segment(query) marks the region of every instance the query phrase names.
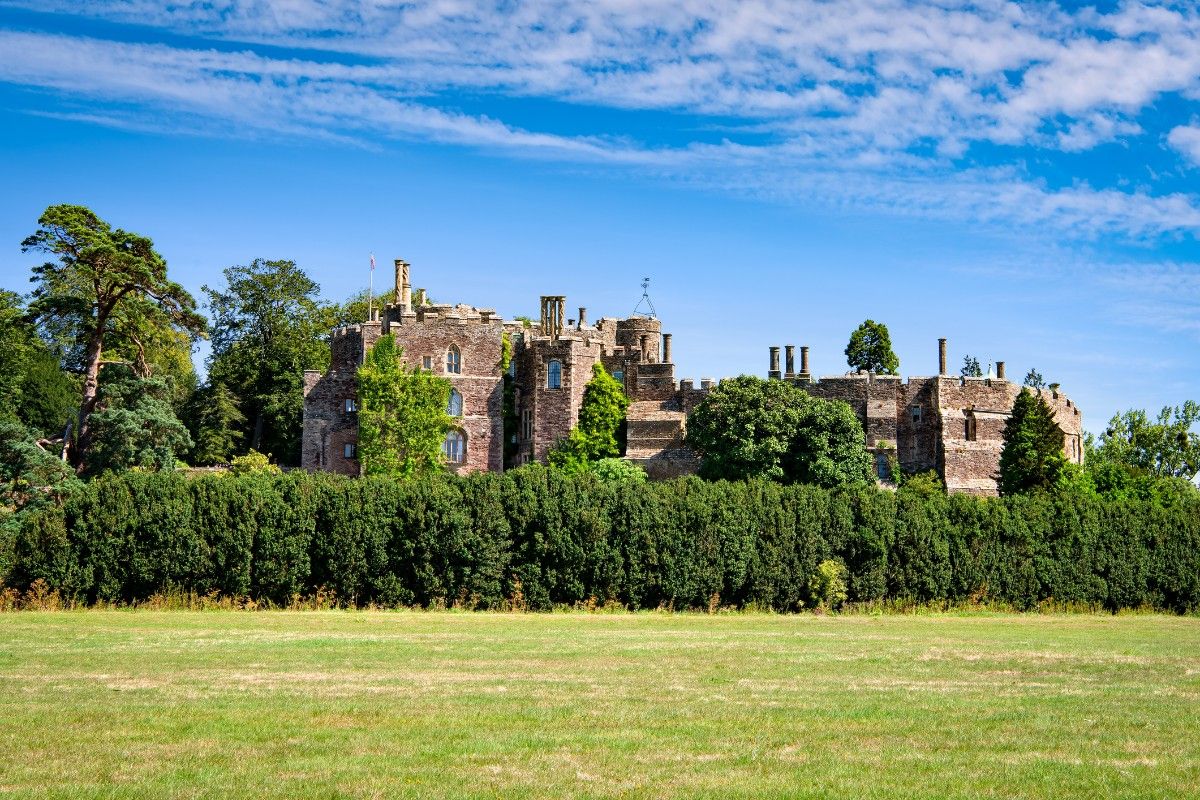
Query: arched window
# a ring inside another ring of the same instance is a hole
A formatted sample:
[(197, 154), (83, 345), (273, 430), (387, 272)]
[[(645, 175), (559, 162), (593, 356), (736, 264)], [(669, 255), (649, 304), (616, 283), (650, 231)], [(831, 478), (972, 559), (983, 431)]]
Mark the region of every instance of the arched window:
[(447, 410), (448, 414), (453, 417), (461, 417), (463, 414), (463, 397), (460, 392), (452, 388), (450, 393)]
[(446, 360), (446, 373), (461, 374), (461, 353), (457, 346), (452, 344), (448, 349)]
[(464, 463), (466, 452), (465, 436), (461, 431), (453, 430), (446, 434), (443, 445), (443, 453), (447, 461), (451, 463)]
[(550, 360), (547, 366), (547, 388), (552, 389), (557, 389), (561, 388), (562, 380), (562, 371), (561, 362), (557, 360)]

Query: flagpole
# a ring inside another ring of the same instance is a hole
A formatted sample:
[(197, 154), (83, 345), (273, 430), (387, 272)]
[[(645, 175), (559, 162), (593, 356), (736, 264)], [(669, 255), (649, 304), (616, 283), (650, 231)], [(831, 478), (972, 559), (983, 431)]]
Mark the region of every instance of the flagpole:
[(368, 317), (367, 322), (373, 321), (373, 276), (375, 268), (375, 260), (372, 252), (370, 255), (370, 272), (368, 296)]

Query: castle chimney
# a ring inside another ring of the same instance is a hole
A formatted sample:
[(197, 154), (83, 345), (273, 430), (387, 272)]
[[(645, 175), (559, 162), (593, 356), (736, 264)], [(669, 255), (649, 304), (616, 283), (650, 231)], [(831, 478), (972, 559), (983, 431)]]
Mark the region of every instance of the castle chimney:
[(768, 379), (781, 379), (780, 362), (780, 348), (777, 346), (769, 346), (770, 359)]
[(947, 338), (939, 338), (938, 342), (939, 344), (939, 376), (943, 376), (947, 374)]
[(649, 336), (644, 334), (640, 336), (640, 359), (642, 363), (649, 363), (649, 346), (648, 344)]
[(1005, 361), (997, 361), (995, 367), (996, 365), (996, 370), (997, 380), (1004, 381), (1006, 380), (1005, 371)]
[(557, 341), (563, 330), (563, 324), (565, 296), (541, 296), (541, 306), (540, 331), (542, 335), (550, 337), (552, 341)]
[(579, 307), (578, 312), (578, 320), (577, 329), (583, 329), (586, 325), (586, 307)]
[(395, 271), (395, 293), (394, 302), (401, 307), (401, 313), (412, 310), (410, 301), (411, 293), (409, 269), (410, 264), (402, 259), (395, 259), (394, 263)]
[(662, 363), (672, 363), (672, 351), (671, 347), (672, 339), (672, 334), (668, 333), (664, 333), (662, 339)]
[(809, 363), (809, 346), (801, 346), (801, 369), (800, 374), (806, 376), (810, 374)]
[(785, 378), (792, 378), (795, 374), (794, 366), (795, 346), (790, 344), (785, 346), (785, 363), (786, 367), (785, 374)]

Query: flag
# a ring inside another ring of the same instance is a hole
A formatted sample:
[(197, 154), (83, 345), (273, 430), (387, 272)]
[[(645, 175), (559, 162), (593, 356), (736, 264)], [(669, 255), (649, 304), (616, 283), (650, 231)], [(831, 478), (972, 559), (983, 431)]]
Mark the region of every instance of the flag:
[(373, 272), (375, 268), (375, 259), (373, 254), (374, 253), (370, 254), (370, 268)]

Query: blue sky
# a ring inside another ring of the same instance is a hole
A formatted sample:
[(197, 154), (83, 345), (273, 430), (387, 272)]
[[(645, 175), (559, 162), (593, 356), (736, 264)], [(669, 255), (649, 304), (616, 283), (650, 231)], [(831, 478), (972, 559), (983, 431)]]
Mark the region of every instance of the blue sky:
[(1195, 5), (845, 2), (750, 0), (744, 2), (373, 0), (212, 0), (208, 2), (0, 0), (0, 284), (22, 291), (33, 259), (18, 248), (47, 204), (86, 203), (112, 223), (152, 236), (176, 278), (196, 294), (227, 266), (260, 257), (295, 259), (337, 300), (366, 285), (368, 252), (378, 258), (377, 288), (387, 283), (391, 258), (404, 257), (435, 299), (496, 307), (505, 316), (536, 313), (538, 294), (564, 294), (594, 317), (632, 312), (644, 276), (673, 345), (680, 378), (765, 372), (769, 344), (810, 345), (815, 372), (839, 375), (849, 331), (867, 317), (888, 323), (905, 375), (936, 371), (936, 338), (947, 336), (956, 368), (964, 353), (1006, 362), (1011, 376), (1035, 366), (1077, 400), (1095, 431), (1117, 410), (1178, 404), (1200, 392), (1200, 16)]

